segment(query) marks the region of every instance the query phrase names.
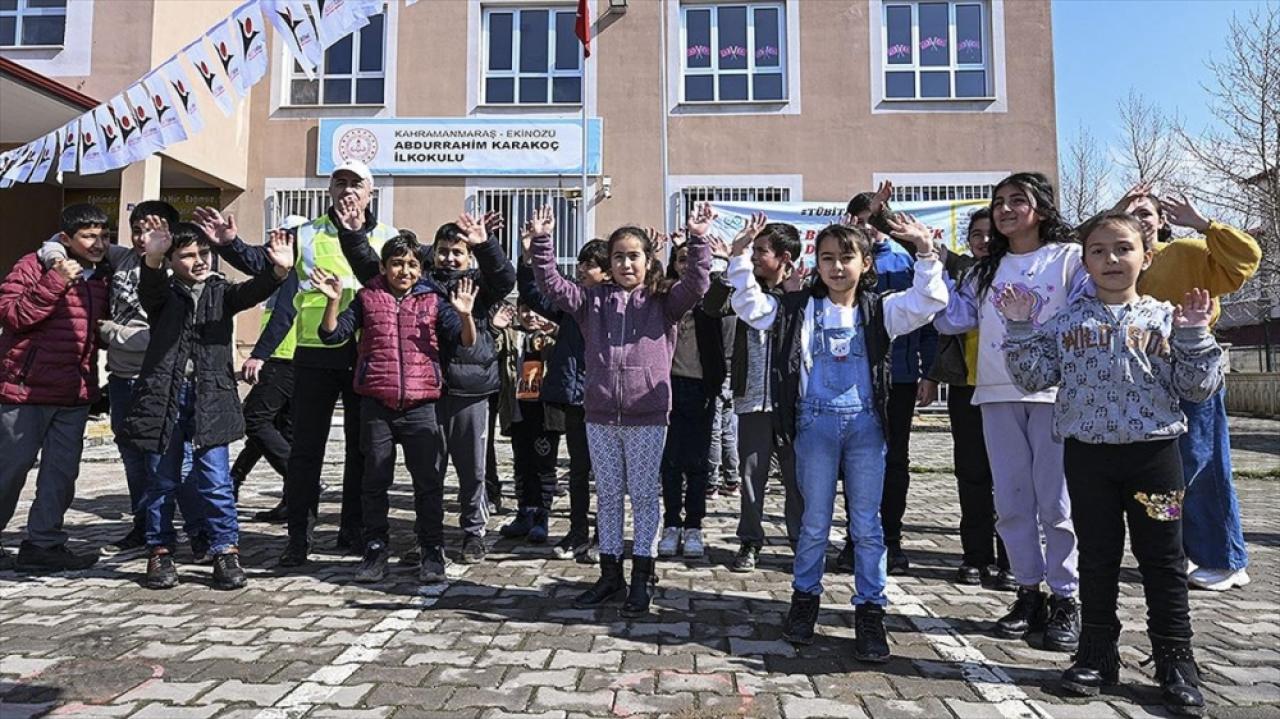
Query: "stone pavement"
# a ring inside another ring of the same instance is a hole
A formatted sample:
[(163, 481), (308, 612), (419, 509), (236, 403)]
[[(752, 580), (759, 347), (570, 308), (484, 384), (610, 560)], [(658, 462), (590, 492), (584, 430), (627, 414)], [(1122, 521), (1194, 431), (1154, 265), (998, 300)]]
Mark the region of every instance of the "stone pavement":
[[(303, 574), (282, 574), (273, 568), (284, 541), (279, 527), (244, 521), (242, 545), (252, 581), (245, 590), (226, 593), (209, 588), (209, 567), (182, 564), (179, 588), (159, 593), (140, 587), (145, 560), (108, 558), (82, 574), (33, 578), (0, 572), (0, 717), (370, 717), (470, 719), (669, 716), (677, 719), (851, 717), (1137, 717), (1162, 715), (1146, 658), (1142, 591), (1131, 558), (1122, 577), (1124, 685), (1090, 702), (1059, 697), (1053, 685), (1070, 660), (1018, 641), (993, 640), (988, 629), (1012, 595), (950, 583), (958, 558), (957, 513), (945, 417), (926, 415), (913, 439), (914, 474), (906, 522), (912, 573), (890, 579), (892, 662), (877, 667), (854, 663), (850, 578), (829, 575), (818, 642), (797, 651), (779, 637), (790, 593), (785, 540), (766, 547), (759, 572), (743, 577), (723, 568), (732, 555), (737, 499), (713, 499), (707, 524), (709, 558), (700, 562), (662, 561), (655, 615), (644, 621), (621, 621), (614, 609), (574, 611), (570, 599), (594, 580), (594, 568), (553, 559), (549, 549), (490, 537), (491, 559), (480, 566), (453, 568), (448, 585), (421, 587), (408, 567), (397, 567), (388, 582), (369, 587), (349, 583), (356, 558), (320, 553)], [(1280, 717), (1280, 610), (1276, 574), (1280, 561), (1280, 483), (1241, 476), (1239, 481), (1254, 584), (1226, 595), (1191, 594), (1199, 655), (1215, 717)], [(89, 450), (77, 497), (67, 522), (78, 550), (102, 546), (126, 530), (127, 499), (121, 467), (110, 445)], [(1280, 465), (1280, 423), (1243, 419), (1233, 430), (1243, 440), (1238, 460), (1262, 475)], [(279, 484), (264, 463), (245, 487), (243, 516), (276, 503)], [(411, 542), (408, 485), (400, 482), (395, 495), (394, 541), (403, 549)], [(320, 548), (333, 544), (337, 496), (328, 493)], [(781, 498), (776, 483), (769, 498), (770, 535), (781, 536)], [(553, 536), (568, 526), (563, 499), (554, 515)], [(329, 487), (341, 486), (336, 461), (325, 468)], [(21, 525), (32, 493), (29, 485), (14, 524)], [(339, 459), (340, 441), (336, 432), (329, 459)]]

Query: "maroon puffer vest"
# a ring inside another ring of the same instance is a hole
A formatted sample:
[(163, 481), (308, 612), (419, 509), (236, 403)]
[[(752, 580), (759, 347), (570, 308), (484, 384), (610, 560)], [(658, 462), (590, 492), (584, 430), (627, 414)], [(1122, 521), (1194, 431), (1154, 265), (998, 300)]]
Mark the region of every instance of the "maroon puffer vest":
[(402, 410), (439, 399), (443, 389), (437, 330), (437, 315), (442, 298), (429, 284), (420, 282), (399, 303), (388, 290), (384, 278), (380, 276), (373, 279), (359, 294), (363, 315), (354, 388), (358, 394), (376, 399), (388, 408)]

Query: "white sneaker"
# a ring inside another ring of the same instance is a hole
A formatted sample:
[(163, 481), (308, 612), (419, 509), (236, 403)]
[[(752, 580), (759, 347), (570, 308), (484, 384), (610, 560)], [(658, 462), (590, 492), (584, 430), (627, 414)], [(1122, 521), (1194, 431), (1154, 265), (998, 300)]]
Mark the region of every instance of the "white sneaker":
[(685, 529), (682, 537), (683, 549), (683, 557), (689, 559), (695, 559), (704, 557), (704, 546), (700, 529)]
[(1225, 591), (1233, 588), (1246, 586), (1251, 580), (1244, 568), (1238, 570), (1220, 569), (1212, 569), (1200, 567), (1189, 574), (1188, 582), (1191, 586), (1201, 589), (1212, 591)]
[(663, 531), (662, 537), (658, 545), (658, 557), (674, 557), (678, 553), (681, 534), (681, 529), (677, 527), (666, 527)]

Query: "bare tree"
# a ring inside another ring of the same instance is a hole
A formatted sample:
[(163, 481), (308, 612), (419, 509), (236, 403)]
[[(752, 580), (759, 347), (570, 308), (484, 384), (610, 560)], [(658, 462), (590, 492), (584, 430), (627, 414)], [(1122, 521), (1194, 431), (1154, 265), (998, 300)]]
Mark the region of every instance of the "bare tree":
[(1105, 151), (1088, 128), (1081, 124), (1063, 152), (1060, 176), (1063, 215), (1070, 224), (1079, 224), (1103, 209), (1105, 203), (1110, 201), (1107, 194), (1111, 170)]
[(1134, 89), (1130, 89), (1128, 97), (1118, 105), (1122, 134), (1122, 143), (1119, 149), (1121, 165), (1126, 169), (1122, 179), (1127, 187), (1141, 182), (1156, 185), (1160, 185), (1173, 180), (1178, 173), (1180, 164), (1180, 154), (1174, 125), (1162, 111)]

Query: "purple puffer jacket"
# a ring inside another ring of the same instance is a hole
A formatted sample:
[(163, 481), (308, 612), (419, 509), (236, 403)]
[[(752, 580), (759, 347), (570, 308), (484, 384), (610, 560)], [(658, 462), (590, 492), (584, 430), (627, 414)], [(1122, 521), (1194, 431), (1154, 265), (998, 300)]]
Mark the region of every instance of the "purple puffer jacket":
[(655, 295), (642, 288), (628, 292), (609, 282), (587, 290), (559, 274), (552, 238), (544, 236), (532, 239), (532, 265), (539, 289), (552, 303), (575, 318), (585, 340), (586, 387), (584, 407), (587, 423), (632, 426), (666, 425), (671, 407), (670, 373), (679, 319), (693, 308), (709, 287), (710, 249), (701, 238), (690, 238), (687, 275), (664, 294)]

